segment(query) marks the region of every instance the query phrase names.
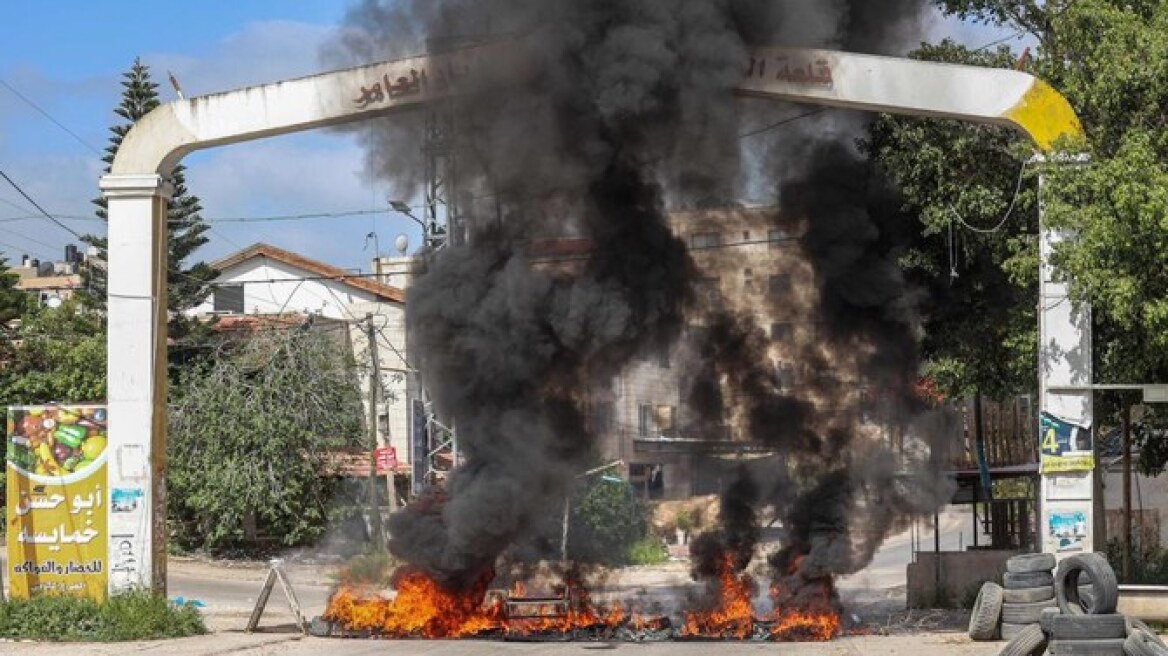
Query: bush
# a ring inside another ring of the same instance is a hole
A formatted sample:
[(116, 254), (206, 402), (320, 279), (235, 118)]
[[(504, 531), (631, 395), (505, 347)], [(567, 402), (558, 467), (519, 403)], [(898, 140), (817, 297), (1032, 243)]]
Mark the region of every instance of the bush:
[(571, 510), (568, 555), (574, 561), (612, 566), (629, 565), (632, 546), (646, 536), (648, 523), (645, 506), (634, 494), (631, 486), (626, 482), (604, 477), (594, 477), (586, 488), (573, 501)]
[(1133, 541), (1132, 547), (1131, 568), (1130, 577), (1122, 578), (1122, 562), (1123, 546), (1120, 540), (1115, 537), (1108, 540), (1105, 556), (1116, 573), (1120, 583), (1131, 584), (1144, 584), (1163, 585), (1168, 584), (1168, 551), (1158, 545), (1142, 545), (1139, 540)]
[(668, 552), (664, 544), (657, 538), (653, 536), (646, 536), (631, 545), (628, 558), (632, 565), (653, 565), (660, 564), (668, 560)]
[(101, 604), (87, 598), (67, 596), (44, 595), (26, 599), (14, 599), (0, 604), (0, 637), (14, 639), (65, 641), (96, 641), (105, 642), (184, 637), (206, 633), (202, 617), (194, 607), (172, 605), (164, 598), (148, 592), (135, 592), (113, 597)]

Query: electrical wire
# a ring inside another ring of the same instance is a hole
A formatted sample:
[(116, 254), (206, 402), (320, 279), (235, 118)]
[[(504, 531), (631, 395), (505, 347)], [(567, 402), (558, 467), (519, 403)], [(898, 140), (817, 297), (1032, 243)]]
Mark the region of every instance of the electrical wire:
[(0, 177), (2, 177), (46, 218), (59, 227), (73, 235), (78, 239), (82, 239), (81, 235), (54, 217), (45, 210), (34, 200), (14, 181), (2, 170), (0, 170)]
[(974, 232), (981, 234), (993, 234), (999, 231), (1011, 217), (1019, 199), (1026, 169), (1030, 161), (1024, 161), (1021, 166), (1013, 196), (1009, 206), (1006, 212), (999, 222), (992, 228), (988, 229), (975, 227), (971, 225), (962, 218), (951, 204), (947, 204), (947, 208), (956, 220), (964, 227)]
[(102, 152), (87, 142), (51, 115), (37, 104), (23, 94), (2, 78), (0, 78), (0, 86), (3, 86), (20, 99), (33, 108), (51, 122), (66, 133), (83, 146), (98, 156), (103, 156)]

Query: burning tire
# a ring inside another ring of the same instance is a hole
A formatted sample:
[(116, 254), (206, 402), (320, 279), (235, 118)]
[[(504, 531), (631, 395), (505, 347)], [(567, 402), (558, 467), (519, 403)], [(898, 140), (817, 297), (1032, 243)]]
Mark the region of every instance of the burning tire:
[(1069, 640), (1086, 640), (1119, 639), (1125, 638), (1128, 632), (1126, 618), (1122, 615), (1115, 614), (1103, 615), (1073, 615), (1061, 614), (1051, 619), (1051, 634), (1054, 641)]
[(1163, 647), (1163, 643), (1158, 636), (1151, 632), (1136, 628), (1129, 635), (1124, 643), (1124, 653), (1128, 656), (1168, 656), (1168, 648)]
[[(1004, 648), (999, 652), (999, 656), (1040, 656), (1045, 651), (1048, 642), (1040, 627), (1036, 624), (1023, 626)], [(1003, 629), (1003, 637), (1005, 637), (1005, 623)]]
[(1055, 568), (1056, 564), (1054, 556), (1050, 554), (1043, 553), (1039, 554), (1024, 554), (1012, 557), (1007, 562), (1007, 571), (1011, 573), (1044, 572), (1049, 572)]
[(1042, 612), (1049, 608), (1058, 608), (1053, 598), (1051, 599), (1028, 603), (1003, 603), (1001, 617), (1003, 622), (1014, 624), (1031, 624), (1038, 623)]
[[(1060, 563), (1055, 578), (1056, 597), (1060, 608), (1065, 615), (1109, 615), (1115, 612), (1118, 599), (1118, 584), (1114, 571), (1104, 557), (1095, 553), (1086, 553), (1068, 557)], [(1090, 575), (1091, 595), (1081, 594), (1080, 579), (1083, 574)]]
[(1059, 656), (1125, 656), (1125, 639), (1097, 639), (1095, 640), (1056, 640), (1051, 642), (1051, 654)]
[(998, 626), (1001, 615), (1003, 603), (1003, 589), (994, 582), (985, 582), (980, 590), (973, 607), (968, 630), (968, 634), (972, 640), (979, 641), (995, 640), (999, 634)]
[(1053, 586), (1054, 582), (1054, 578), (1050, 572), (1045, 571), (1043, 572), (1021, 572), (1019, 573), (1007, 572), (1003, 575), (1003, 584), (1006, 589), (1018, 589)]
[(1004, 603), (1031, 603), (1035, 602), (1055, 599), (1055, 590), (1053, 585), (1030, 588), (1008, 589), (1004, 589)]

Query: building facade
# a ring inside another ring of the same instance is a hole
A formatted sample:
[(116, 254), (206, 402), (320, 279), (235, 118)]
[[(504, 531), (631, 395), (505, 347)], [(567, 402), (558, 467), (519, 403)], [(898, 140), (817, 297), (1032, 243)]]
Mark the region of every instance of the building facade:
[(361, 372), (360, 383), (367, 416), (370, 399), (369, 383), (374, 354), (369, 336), (371, 325), (380, 380), (376, 412), (378, 446), (392, 447), (396, 454), (398, 472), (408, 472), (410, 453), (410, 401), (417, 397), (416, 380), (408, 364), (405, 323), (405, 298), (403, 290), (380, 282), (374, 277), (341, 269), (268, 244), (260, 242), (211, 264), (218, 273), (210, 295), (202, 304), (189, 311), (190, 315), (206, 319), (219, 316), (223, 320), (241, 316), (276, 317), (291, 315), (305, 317), (314, 316), (347, 326), (348, 339)]

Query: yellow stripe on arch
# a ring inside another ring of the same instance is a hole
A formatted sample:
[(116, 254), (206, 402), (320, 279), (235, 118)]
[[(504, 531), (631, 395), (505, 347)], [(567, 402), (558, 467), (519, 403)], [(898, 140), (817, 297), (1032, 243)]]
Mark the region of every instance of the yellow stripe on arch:
[(1079, 118), (1064, 96), (1044, 81), (1036, 79), (1031, 87), (1016, 105), (1005, 112), (1004, 116), (1024, 130), (1042, 151), (1047, 152), (1054, 150), (1055, 143), (1062, 137), (1080, 138), (1085, 135)]

